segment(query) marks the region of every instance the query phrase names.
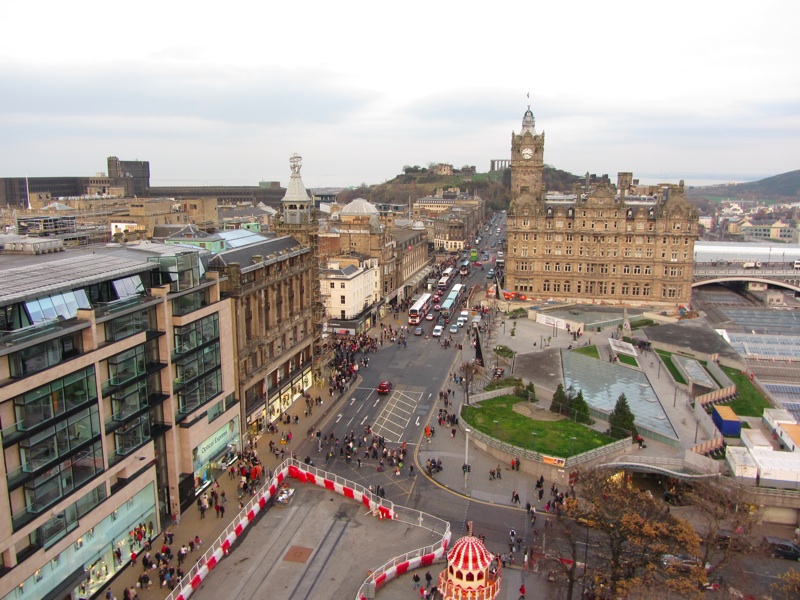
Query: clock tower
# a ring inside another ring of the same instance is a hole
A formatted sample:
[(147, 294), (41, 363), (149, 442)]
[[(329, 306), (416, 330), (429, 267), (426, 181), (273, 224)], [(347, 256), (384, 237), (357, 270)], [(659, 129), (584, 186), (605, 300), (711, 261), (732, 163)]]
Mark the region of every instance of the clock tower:
[(535, 128), (535, 120), (529, 105), (522, 119), (522, 128), (519, 134), (512, 132), (511, 155), (511, 202), (512, 208), (523, 196), (527, 202), (534, 201), (541, 201), (544, 195), (543, 172), (544, 162), (543, 158), (545, 137), (544, 132), (537, 134)]

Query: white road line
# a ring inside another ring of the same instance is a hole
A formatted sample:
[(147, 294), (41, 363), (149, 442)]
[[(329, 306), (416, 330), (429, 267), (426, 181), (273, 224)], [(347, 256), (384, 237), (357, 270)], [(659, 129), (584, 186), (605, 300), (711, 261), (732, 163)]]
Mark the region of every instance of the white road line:
[(343, 415), (341, 414), (343, 413), (339, 413), (335, 422), (338, 423), (341, 419)]
[(415, 426), (419, 426), (420, 424), (420, 418), (418, 415), (415, 422)]

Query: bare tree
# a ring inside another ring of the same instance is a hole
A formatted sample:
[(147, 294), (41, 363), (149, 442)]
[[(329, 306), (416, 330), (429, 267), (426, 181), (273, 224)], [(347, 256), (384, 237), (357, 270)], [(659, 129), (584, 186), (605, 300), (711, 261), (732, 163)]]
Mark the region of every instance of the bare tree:
[(683, 498), (694, 507), (695, 519), (702, 521), (698, 533), (706, 541), (701, 558), (704, 564), (718, 569), (734, 555), (750, 553), (754, 546), (752, 534), (755, 525), (759, 522), (762, 512), (761, 507), (751, 502), (745, 489), (735, 481), (729, 478), (714, 478), (694, 481), (684, 490)]
[(598, 563), (591, 585), (593, 594), (600, 598), (618, 598), (643, 590), (667, 590), (687, 598), (698, 596), (705, 577), (703, 566), (697, 558), (701, 540), (690, 523), (673, 515), (647, 492), (629, 486), (625, 480), (606, 469), (593, 469), (581, 473), (577, 489), (577, 498), (570, 498), (566, 503), (566, 513), (568, 517), (595, 530), (602, 550), (593, 557)]

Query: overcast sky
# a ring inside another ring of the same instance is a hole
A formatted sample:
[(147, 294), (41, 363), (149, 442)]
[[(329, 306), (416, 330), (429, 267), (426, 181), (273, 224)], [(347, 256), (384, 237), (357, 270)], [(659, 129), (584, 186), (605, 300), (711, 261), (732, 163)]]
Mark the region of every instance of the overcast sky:
[(405, 166), (442, 162), (488, 170), (490, 159), (509, 158), (512, 129), (517, 132), (529, 101), (539, 130), (546, 131), (545, 162), (576, 174), (629, 172), (646, 181), (751, 180), (800, 168), (800, 1), (680, 0), (667, 3), (607, 1), (362, 1), (273, 0), (226, 2), (173, 0), (125, 2), (44, 0), (0, 4), (0, 176), (89, 175), (106, 170), (106, 156), (150, 161), (152, 185), (254, 185), (260, 180), (289, 181), (289, 155), (301, 154), (306, 187), (376, 184), (392, 178)]

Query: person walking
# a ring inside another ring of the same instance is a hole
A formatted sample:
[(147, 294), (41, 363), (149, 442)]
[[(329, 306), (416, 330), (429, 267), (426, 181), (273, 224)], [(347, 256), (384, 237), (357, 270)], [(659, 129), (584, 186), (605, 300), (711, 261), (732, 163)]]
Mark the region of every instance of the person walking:
[(520, 594), (520, 600), (525, 600), (525, 596), (526, 590), (524, 583), (520, 586), (519, 592)]

